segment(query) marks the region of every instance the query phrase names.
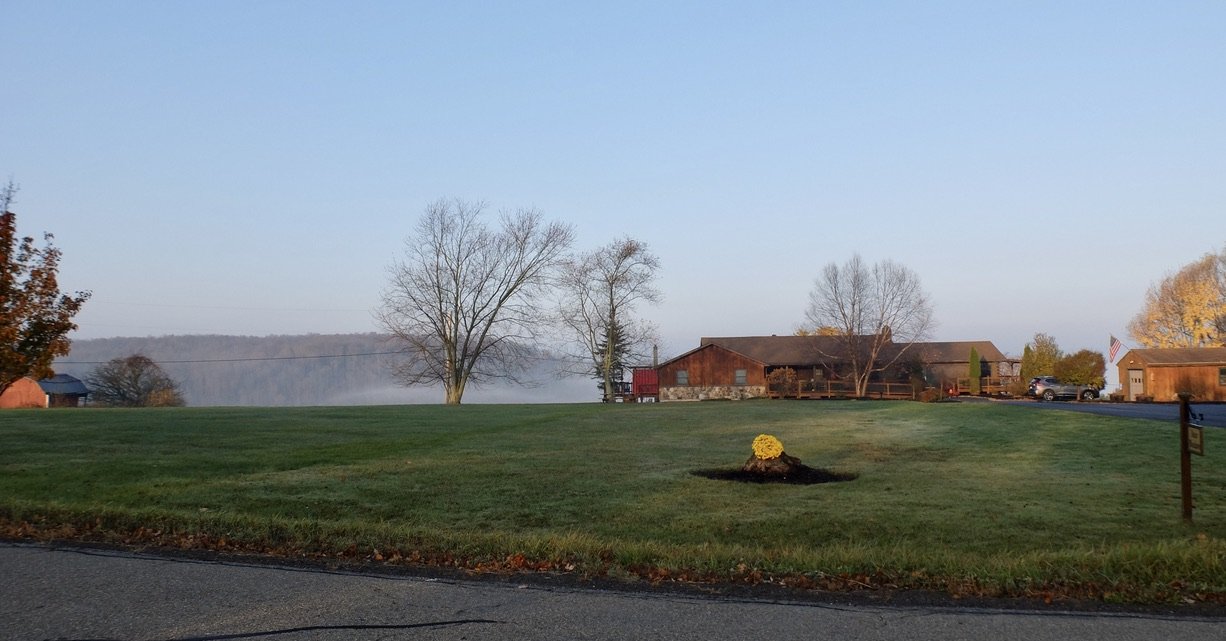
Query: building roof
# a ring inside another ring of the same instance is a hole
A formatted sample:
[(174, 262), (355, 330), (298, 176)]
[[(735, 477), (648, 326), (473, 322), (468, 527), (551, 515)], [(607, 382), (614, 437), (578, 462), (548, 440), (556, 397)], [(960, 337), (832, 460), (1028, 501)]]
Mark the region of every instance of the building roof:
[(1203, 348), (1136, 348), (1131, 350), (1120, 359), (1119, 364), (1126, 364), (1132, 361), (1137, 361), (1143, 364), (1154, 366), (1205, 365), (1226, 365), (1226, 347), (1205, 347)]
[(778, 366), (810, 365), (831, 358), (823, 355), (842, 353), (842, 346), (835, 337), (819, 336), (758, 336), (756, 337), (704, 337), (700, 339), (700, 346), (715, 345), (740, 354), (767, 365)]
[[(700, 340), (700, 349), (709, 345), (716, 345), (770, 366), (807, 366), (843, 358), (845, 349), (839, 337), (827, 336), (758, 336), (754, 337), (705, 337)], [(989, 341), (954, 341), (944, 342), (891, 343), (882, 349), (881, 358), (888, 361), (893, 359), (900, 351), (905, 349), (904, 358), (911, 354), (917, 354), (927, 363), (968, 363), (971, 347), (975, 348), (982, 359), (988, 362), (1003, 362), (1009, 360)]]
[(50, 378), (38, 381), (39, 385), (46, 394), (84, 395), (88, 395), (90, 392), (83, 382), (72, 376), (65, 374), (58, 374)]
[(970, 351), (973, 347), (982, 360), (988, 362), (1005, 362), (1009, 360), (991, 341), (951, 341), (949, 342), (925, 342), (915, 343), (912, 348), (919, 351), (923, 360), (928, 363), (968, 363)]

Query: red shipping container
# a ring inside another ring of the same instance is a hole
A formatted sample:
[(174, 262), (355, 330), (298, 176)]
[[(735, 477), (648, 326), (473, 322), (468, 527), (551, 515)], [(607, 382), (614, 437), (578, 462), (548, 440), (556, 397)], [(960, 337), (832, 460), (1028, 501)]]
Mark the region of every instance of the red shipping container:
[(655, 368), (643, 368), (634, 368), (632, 372), (632, 393), (636, 400), (644, 398), (657, 398), (659, 393), (658, 373)]

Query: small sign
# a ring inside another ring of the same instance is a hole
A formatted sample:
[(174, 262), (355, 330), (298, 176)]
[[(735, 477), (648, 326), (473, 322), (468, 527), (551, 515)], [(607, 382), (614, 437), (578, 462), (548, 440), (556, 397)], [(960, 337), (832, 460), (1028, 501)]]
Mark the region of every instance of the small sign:
[(1188, 430), (1188, 449), (1190, 453), (1204, 456), (1204, 445), (1203, 426), (1189, 424), (1187, 428)]

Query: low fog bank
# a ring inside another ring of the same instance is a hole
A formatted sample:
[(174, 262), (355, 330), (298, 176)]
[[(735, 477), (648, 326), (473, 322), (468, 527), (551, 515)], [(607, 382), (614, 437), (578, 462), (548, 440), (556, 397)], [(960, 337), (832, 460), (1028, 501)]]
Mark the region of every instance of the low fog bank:
[[(437, 404), (445, 400), (441, 387), (402, 387), (392, 375), (393, 367), (402, 356), (394, 353), (396, 347), (385, 334), (363, 334), (311, 335), (257, 337), (212, 335), (112, 338), (73, 341), (71, 354), (55, 362), (54, 371), (86, 379), (99, 364), (114, 358), (142, 354), (156, 361), (178, 382), (189, 406), (305, 406), (340, 405)], [(594, 379), (579, 377), (559, 378), (560, 360), (541, 352), (527, 377), (532, 383), (526, 386), (503, 384), (468, 387), (463, 403), (566, 403), (599, 401), (600, 394)]]

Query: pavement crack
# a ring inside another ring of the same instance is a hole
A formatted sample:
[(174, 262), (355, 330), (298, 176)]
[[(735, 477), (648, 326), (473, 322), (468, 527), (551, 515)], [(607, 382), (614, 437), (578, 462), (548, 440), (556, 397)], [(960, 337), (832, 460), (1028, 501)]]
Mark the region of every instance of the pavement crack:
[[(342, 625), (318, 625), (240, 633), (168, 638), (160, 641), (222, 641), (258, 638), (297, 633), (325, 631), (367, 631), (376, 630), (393, 631), (417, 629), (450, 627), (479, 624), (505, 624), (509, 622), (489, 619), (458, 619), (452, 620), (407, 624), (364, 624)], [(119, 639), (65, 639), (61, 641), (120, 641)]]

